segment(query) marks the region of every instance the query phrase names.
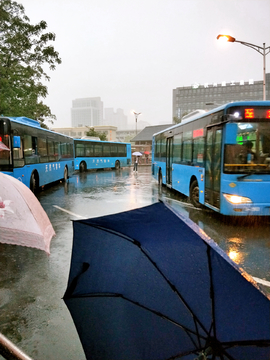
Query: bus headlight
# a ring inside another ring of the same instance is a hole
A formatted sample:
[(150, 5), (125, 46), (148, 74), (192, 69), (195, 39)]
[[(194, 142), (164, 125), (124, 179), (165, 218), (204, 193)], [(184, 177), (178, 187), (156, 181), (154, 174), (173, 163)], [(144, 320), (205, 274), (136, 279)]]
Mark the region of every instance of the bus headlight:
[(248, 204), (252, 203), (252, 200), (249, 198), (236, 195), (227, 194), (223, 194), (226, 200), (232, 204), (237, 205), (244, 204)]

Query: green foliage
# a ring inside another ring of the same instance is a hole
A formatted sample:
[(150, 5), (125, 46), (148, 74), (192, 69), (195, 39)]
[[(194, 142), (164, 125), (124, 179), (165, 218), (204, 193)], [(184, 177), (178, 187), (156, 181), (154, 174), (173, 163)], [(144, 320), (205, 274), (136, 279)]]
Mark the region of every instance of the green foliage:
[(55, 39), (55, 33), (45, 33), (47, 26), (47, 22), (43, 21), (35, 25), (30, 25), (30, 20), (25, 14), (23, 5), (11, 0), (1, 0), (0, 3), (0, 115), (11, 116), (25, 116), (43, 122), (46, 118), (55, 119), (55, 115), (51, 114), (51, 109), (40, 100), (46, 97), (48, 93), (47, 87), (41, 83), (44, 80), (50, 81), (48, 74), (44, 71), (43, 66), (45, 65), (51, 70), (55, 70), (56, 64), (60, 64), (61, 60), (51, 44)]
[(175, 117), (173, 117), (173, 123), (176, 124), (180, 123), (181, 122), (181, 118)]
[(180, 117), (173, 117), (173, 122), (174, 124), (178, 124), (182, 122), (182, 118), (189, 113), (185, 112), (184, 112), (182, 116), (183, 117), (178, 118)]
[(90, 129), (86, 134), (86, 136), (97, 137), (101, 138), (100, 139), (100, 140), (105, 141), (107, 141), (107, 137), (106, 133), (102, 132), (95, 131), (95, 129), (94, 128), (90, 128)]

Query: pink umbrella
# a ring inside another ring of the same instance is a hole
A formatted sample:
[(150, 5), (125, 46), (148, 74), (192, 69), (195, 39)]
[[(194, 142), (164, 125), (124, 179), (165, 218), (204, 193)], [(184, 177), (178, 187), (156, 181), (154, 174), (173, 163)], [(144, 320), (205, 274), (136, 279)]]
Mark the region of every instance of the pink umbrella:
[(0, 242), (10, 244), (37, 248), (43, 250), (49, 254), (50, 252), (50, 242), (55, 233), (50, 221), (46, 213), (38, 200), (28, 187), (18, 180), (10, 176), (0, 172)]
[(0, 142), (0, 151), (5, 151), (3, 150), (10, 151), (10, 150), (1, 140)]

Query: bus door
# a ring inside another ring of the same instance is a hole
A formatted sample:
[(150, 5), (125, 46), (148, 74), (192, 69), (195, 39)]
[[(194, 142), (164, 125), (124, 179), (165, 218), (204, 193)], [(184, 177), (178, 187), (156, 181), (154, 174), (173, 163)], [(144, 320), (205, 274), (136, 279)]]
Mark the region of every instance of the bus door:
[(170, 187), (172, 184), (172, 170), (173, 152), (173, 137), (169, 137), (171, 138), (167, 138), (166, 145), (166, 184)]
[(220, 192), (221, 166), (222, 144), (222, 128), (219, 126), (215, 126), (213, 127), (207, 128), (206, 141), (206, 151), (205, 174), (205, 203), (210, 205), (218, 209), (220, 208)]

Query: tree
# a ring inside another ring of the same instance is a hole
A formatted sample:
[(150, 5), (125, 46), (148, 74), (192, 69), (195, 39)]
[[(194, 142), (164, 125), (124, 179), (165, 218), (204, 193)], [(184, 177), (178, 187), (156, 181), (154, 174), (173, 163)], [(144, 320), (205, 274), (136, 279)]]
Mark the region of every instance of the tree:
[(183, 117), (178, 118), (180, 117), (173, 117), (173, 122), (174, 124), (178, 124), (182, 122), (182, 118), (186, 115), (188, 114), (188, 112), (184, 112), (182, 116)]
[(25, 14), (23, 5), (11, 0), (0, 0), (0, 114), (7, 116), (24, 116), (38, 120), (43, 124), (45, 119), (56, 119), (55, 115), (52, 114), (50, 108), (40, 99), (44, 99), (48, 93), (47, 87), (41, 83), (45, 79), (49, 82), (50, 78), (43, 68), (44, 64), (51, 70), (55, 70), (56, 64), (61, 64), (61, 60), (58, 53), (50, 43), (55, 40), (55, 34), (50, 32), (45, 32), (47, 24), (44, 20), (35, 25), (30, 25), (30, 20)]
[(107, 141), (107, 137), (106, 133), (102, 132), (94, 131), (96, 130), (92, 127), (86, 134), (86, 136), (94, 137), (98, 137), (101, 139), (99, 140), (106, 141)]
[(173, 123), (176, 124), (180, 123), (181, 122), (181, 118), (175, 117), (173, 117)]

